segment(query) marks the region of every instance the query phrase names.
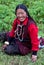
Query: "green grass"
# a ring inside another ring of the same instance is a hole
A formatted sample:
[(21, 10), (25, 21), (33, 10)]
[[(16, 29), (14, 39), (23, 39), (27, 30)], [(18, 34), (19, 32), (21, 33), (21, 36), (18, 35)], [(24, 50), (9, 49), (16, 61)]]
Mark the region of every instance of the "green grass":
[(33, 64), (38, 65), (44, 65), (44, 49), (40, 50), (39, 50), (38, 54), (38, 58), (36, 62), (33, 63), (31, 60), (31, 54), (29, 54), (25, 56), (18, 56), (20, 55), (14, 56), (16, 55), (12, 56), (6, 55), (5, 53), (1, 52), (0, 53), (0, 65), (35, 65)]
[[(37, 61), (33, 63), (31, 60), (31, 53), (27, 55), (23, 56), (17, 55), (12, 56), (8, 55), (1, 51), (1, 48), (2, 44), (0, 42), (0, 65), (44, 65), (44, 49), (39, 50), (37, 56), (38, 54), (38, 58)], [(43, 37), (44, 37), (44, 25), (43, 23), (41, 27), (41, 24), (38, 24), (39, 30), (39, 35)]]
[(38, 24), (39, 31), (39, 35), (43, 37), (44, 37), (44, 24), (40, 23), (42, 24)]

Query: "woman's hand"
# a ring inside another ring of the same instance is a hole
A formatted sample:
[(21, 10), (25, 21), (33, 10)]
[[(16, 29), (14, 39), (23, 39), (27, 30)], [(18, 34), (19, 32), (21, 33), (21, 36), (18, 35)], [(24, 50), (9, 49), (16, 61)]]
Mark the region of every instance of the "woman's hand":
[(7, 46), (8, 44), (9, 46), (9, 42), (7, 41), (3, 42), (6, 43), (2, 46), (2, 50), (4, 50)]
[(4, 50), (7, 46), (5, 43), (2, 47), (2, 50)]
[(32, 55), (31, 60), (32, 58), (32, 62), (35, 62), (37, 59), (37, 55)]

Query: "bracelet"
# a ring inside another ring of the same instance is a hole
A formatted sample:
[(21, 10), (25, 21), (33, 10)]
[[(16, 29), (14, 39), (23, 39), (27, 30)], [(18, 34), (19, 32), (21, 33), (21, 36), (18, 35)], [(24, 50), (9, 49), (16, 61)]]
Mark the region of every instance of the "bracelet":
[(5, 44), (9, 45), (9, 42), (7, 41), (5, 41)]

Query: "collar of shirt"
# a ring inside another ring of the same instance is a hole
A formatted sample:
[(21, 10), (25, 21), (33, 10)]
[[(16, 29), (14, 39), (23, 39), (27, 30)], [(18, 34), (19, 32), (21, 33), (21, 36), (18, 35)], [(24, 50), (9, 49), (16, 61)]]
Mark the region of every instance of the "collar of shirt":
[[(27, 17), (22, 23), (22, 25), (27, 25), (28, 19)], [(17, 17), (17, 23), (20, 24), (20, 22)]]

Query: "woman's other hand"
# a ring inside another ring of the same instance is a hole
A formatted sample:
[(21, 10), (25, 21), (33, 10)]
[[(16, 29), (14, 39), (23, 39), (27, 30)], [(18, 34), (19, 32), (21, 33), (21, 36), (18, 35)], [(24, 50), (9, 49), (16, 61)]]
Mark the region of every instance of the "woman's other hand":
[(32, 62), (35, 62), (37, 59), (37, 55), (32, 55), (31, 60), (32, 58)]

